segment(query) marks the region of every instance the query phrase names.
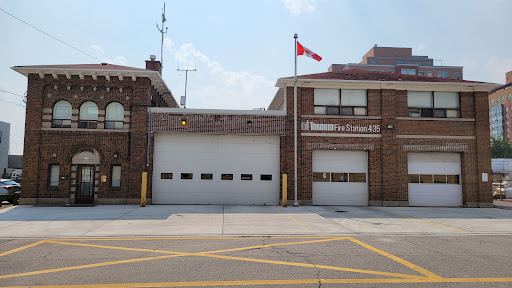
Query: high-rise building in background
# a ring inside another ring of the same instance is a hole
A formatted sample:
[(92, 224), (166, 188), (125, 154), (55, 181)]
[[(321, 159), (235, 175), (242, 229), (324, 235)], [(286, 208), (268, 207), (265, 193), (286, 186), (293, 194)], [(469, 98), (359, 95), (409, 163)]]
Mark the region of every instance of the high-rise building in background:
[(510, 138), (512, 138), (512, 71), (510, 71), (505, 74), (506, 84), (494, 90), (489, 92), (489, 119), (491, 135), (492, 137), (496, 137), (504, 134), (505, 135)]
[(327, 71), (332, 72), (357, 69), (364, 70), (393, 73), (422, 76), (442, 78), (463, 80), (463, 66), (434, 66), (434, 60), (426, 56), (418, 56), (412, 54), (412, 48), (382, 47), (375, 45), (363, 56), (361, 63), (336, 64), (332, 64)]

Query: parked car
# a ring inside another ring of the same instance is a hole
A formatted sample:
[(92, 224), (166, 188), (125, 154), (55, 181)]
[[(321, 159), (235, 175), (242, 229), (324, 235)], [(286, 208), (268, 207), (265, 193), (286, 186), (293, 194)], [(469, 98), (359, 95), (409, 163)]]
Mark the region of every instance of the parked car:
[(18, 205), (21, 189), (21, 185), (18, 183), (10, 179), (0, 179), (0, 207), (2, 203), (1, 202), (6, 201), (14, 205)]
[(20, 174), (18, 177), (17, 175), (14, 179), (13, 177), (12, 180), (20, 184), (21, 184), (22, 178), (22, 177)]

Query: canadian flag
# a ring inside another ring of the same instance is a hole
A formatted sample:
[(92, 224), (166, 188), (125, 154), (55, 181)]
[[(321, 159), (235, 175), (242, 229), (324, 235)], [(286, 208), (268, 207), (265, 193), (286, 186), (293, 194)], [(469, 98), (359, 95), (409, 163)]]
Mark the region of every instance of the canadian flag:
[(309, 49), (303, 46), (297, 41), (297, 55), (305, 55), (318, 61), (321, 61), (322, 59), (323, 58)]

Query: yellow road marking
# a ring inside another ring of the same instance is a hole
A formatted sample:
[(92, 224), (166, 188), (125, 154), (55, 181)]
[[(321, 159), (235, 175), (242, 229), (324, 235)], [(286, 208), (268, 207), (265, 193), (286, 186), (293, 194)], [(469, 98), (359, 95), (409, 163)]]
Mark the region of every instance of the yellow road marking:
[[(61, 241), (131, 241), (136, 240), (134, 241), (145, 240), (232, 240), (255, 239), (267, 239), (270, 237), (261, 237), (243, 236), (238, 237), (164, 237), (160, 238), (156, 237), (148, 238), (84, 238), (70, 238), (66, 239), (64, 238), (54, 239)], [(270, 238), (277, 239), (323, 239), (332, 238), (334, 237), (322, 236), (273, 236)]]
[(465, 232), (465, 231), (455, 228), (440, 224), (433, 222), (428, 221), (421, 219), (416, 218), (406, 215), (390, 211), (383, 210), (373, 207), (369, 207), (375, 210), (399, 216), (413, 220), (429, 224), (452, 230), (458, 232)]
[(413, 264), (403, 259), (381, 250), (353, 238), (349, 238), (349, 240), (363, 247), (382, 255), (389, 258), (418, 272), (432, 279), (443, 279), (442, 277), (431, 272), (423, 268)]
[(202, 256), (232, 260), (237, 260), (251, 262), (292, 266), (304, 267), (322, 269), (349, 272), (378, 275), (411, 279), (427, 279), (426, 277), (413, 275), (404, 274), (387, 272), (367, 270), (359, 269), (338, 267), (332, 266), (322, 265), (318, 265), (306, 263), (291, 262), (271, 260), (239, 257), (219, 255), (198, 254), (195, 256)]
[(190, 282), (168, 282), (146, 283), (127, 283), (105, 284), (68, 285), (29, 286), (10, 286), (1, 288), (120, 288), (124, 287), (129, 288), (169, 287), (184, 287), (207, 286), (262, 285), (287, 285), (310, 284), (364, 284), (393, 283), (481, 283), (512, 282), (512, 278), (444, 278), (439, 280), (427, 279), (424, 280), (420, 279), (304, 279), (282, 280), (262, 280), (228, 281), (212, 281)]
[(106, 266), (111, 265), (129, 263), (160, 259), (176, 257), (179, 257), (183, 255), (168, 255), (164, 256), (161, 256), (144, 258), (140, 258), (124, 260), (107, 262), (98, 263), (83, 265), (67, 267), (36, 271), (21, 273), (12, 274), (4, 275), (0, 275), (0, 279), (12, 278), (16, 277), (27, 276), (65, 271), (75, 270), (87, 268)]
[[(306, 227), (300, 224), (299, 223), (298, 221), (291, 216), (287, 214), (285, 215), (287, 216), (297, 224), (304, 230), (309, 230)], [(279, 211), (283, 212), (283, 210), (279, 208), (280, 207), (274, 205), (274, 207), (278, 209)]]
[(27, 245), (14, 249), (1, 253), (0, 252), (0, 257), (14, 253), (25, 249), (39, 245), (46, 242), (46, 240), (43, 240)]

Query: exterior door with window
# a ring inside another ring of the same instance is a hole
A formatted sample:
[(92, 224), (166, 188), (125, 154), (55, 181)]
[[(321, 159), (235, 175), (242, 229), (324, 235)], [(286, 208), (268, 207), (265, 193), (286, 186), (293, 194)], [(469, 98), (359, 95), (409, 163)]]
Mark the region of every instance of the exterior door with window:
[(75, 196), (75, 204), (94, 204), (94, 194), (95, 180), (94, 165), (79, 165), (77, 170), (78, 174), (77, 192)]

